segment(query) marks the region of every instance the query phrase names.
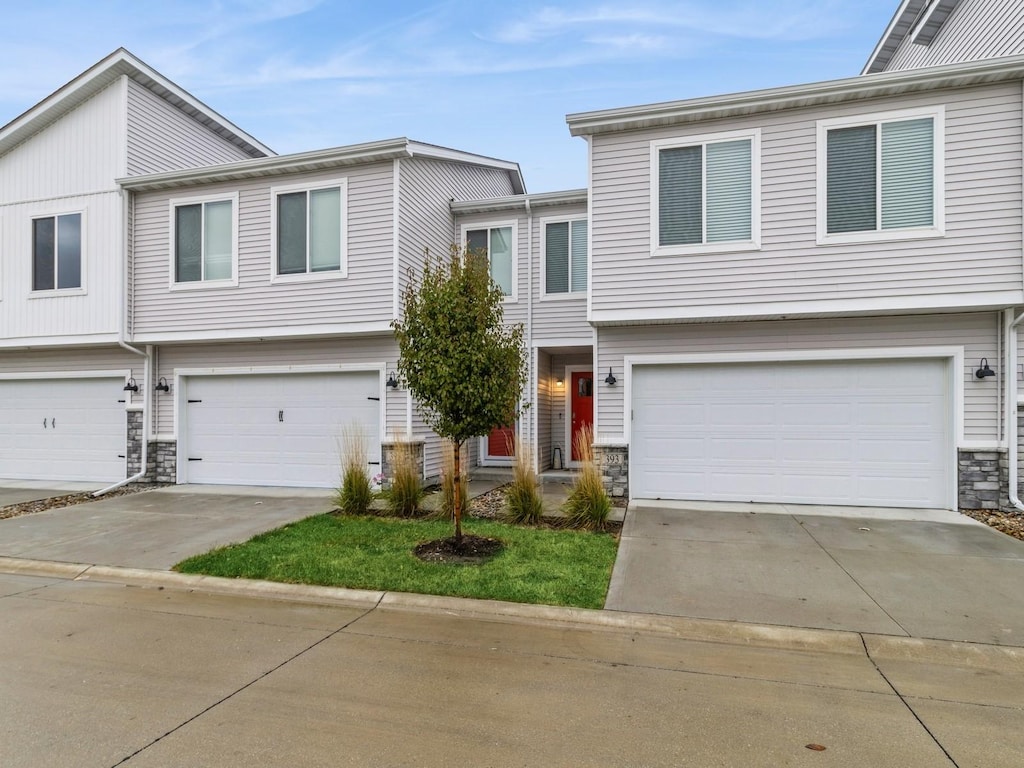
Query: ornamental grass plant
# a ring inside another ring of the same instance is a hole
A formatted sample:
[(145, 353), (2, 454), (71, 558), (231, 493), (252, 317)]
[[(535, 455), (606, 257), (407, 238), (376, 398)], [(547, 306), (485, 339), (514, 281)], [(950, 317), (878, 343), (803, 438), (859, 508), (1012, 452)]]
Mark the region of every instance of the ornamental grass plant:
[(341, 487), (336, 491), (334, 502), (341, 512), (348, 515), (359, 515), (367, 513), (374, 499), (374, 494), (367, 468), (368, 464), (367, 439), (364, 430), (358, 425), (354, 424), (345, 427), (342, 431), (341, 442)]
[(542, 497), (531, 451), (526, 444), (513, 442), (512, 447), (514, 458), (512, 483), (506, 488), (505, 501), (505, 517), (509, 523), (535, 525), (540, 521), (543, 513)]
[(602, 531), (606, 529), (612, 505), (609, 497), (604, 488), (600, 471), (594, 459), (592, 427), (583, 427), (573, 437), (575, 450), (580, 466), (568, 498), (563, 506), (568, 526)]

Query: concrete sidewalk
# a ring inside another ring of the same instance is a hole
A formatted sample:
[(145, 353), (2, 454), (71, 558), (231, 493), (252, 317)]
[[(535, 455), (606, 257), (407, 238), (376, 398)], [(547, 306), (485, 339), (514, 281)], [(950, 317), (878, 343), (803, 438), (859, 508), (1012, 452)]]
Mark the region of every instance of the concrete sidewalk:
[(0, 698), (6, 705), (0, 724), (0, 750), (5, 768), (198, 765), (404, 765), (645, 766), (836, 765), (919, 768), (1015, 765), (1024, 750), (1020, 690), (1024, 689), (1024, 650), (707, 621), (415, 596), (336, 591), (297, 603), (187, 588), (181, 574), (94, 569), (98, 578), (66, 579), (53, 570), (49, 575), (0, 575)]
[(957, 513), (906, 511), (852, 510), (766, 505), (662, 504), (649, 503), (630, 506), (605, 608), (612, 610), (1017, 646), (1024, 646), (1024, 544)]

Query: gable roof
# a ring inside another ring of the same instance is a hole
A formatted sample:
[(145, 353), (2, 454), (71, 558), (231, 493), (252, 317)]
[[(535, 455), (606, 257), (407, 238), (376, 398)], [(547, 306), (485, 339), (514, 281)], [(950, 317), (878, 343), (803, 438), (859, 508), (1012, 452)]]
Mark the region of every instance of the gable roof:
[(519, 165), (516, 163), (415, 141), (401, 137), (393, 139), (256, 159), (237, 161), (218, 165), (183, 169), (121, 178), (116, 180), (123, 188), (138, 191), (167, 189), (195, 184), (238, 180), (302, 172), (309, 172), (401, 158), (423, 157), (429, 159), (463, 163), (501, 170), (508, 173), (513, 188), (517, 194), (524, 194), (525, 188)]
[(884, 71), (907, 37), (913, 35), (913, 40), (925, 45), (929, 44), (945, 21), (961, 0), (902, 0), (890, 22), (860, 74), (869, 74)]
[(565, 117), (573, 137), (647, 128), (707, 120), (913, 93), (942, 88), (951, 88), (1024, 79), (1024, 54), (998, 58), (924, 68), (878, 73), (842, 79), (701, 98), (571, 114)]
[(72, 110), (122, 76), (126, 75), (228, 141), (254, 157), (263, 157), (276, 154), (272, 150), (213, 110), (123, 48), (115, 51), (0, 129), (0, 154), (3, 154)]

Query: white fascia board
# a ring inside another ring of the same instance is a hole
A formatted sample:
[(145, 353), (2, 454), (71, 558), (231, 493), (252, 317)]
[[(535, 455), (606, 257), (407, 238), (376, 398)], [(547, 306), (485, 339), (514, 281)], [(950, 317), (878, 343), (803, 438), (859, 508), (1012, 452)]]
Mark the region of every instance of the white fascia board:
[(406, 139), (400, 138), (273, 157), (239, 161), (219, 165), (120, 178), (115, 181), (124, 189), (139, 191), (156, 190), (191, 184), (235, 180), (299, 172), (312, 172), (345, 166), (392, 160), (409, 156)]
[(860, 74), (864, 75), (883, 70), (911, 28), (914, 20), (928, 0), (902, 0), (864, 66)]
[(627, 325), (632, 324), (767, 319), (793, 319), (803, 317), (894, 314), (996, 310), (1024, 304), (1024, 291), (1015, 290), (975, 294), (958, 294), (856, 299), (776, 302), (644, 309), (596, 310), (592, 312), (591, 322), (596, 325)]
[(968, 86), (1024, 78), (1024, 54), (1000, 58), (892, 72), (885, 72), (835, 80), (686, 100), (566, 115), (571, 135), (580, 136), (642, 129), (728, 117), (896, 95), (933, 89)]
[(83, 346), (94, 346), (118, 343), (118, 333), (85, 334), (75, 335), (71, 334), (52, 336), (0, 338), (0, 348), (9, 349), (30, 349), (44, 347), (60, 347), (65, 346), (75, 348)]
[(135, 333), (131, 341), (137, 344), (181, 343), (215, 341), (256, 341), (266, 339), (313, 339), (317, 338), (393, 334), (388, 321), (376, 322), (308, 326), (244, 329), (233, 329), (198, 331)]
[(451, 211), (456, 214), (466, 214), (481, 213), (510, 210), (525, 210), (528, 201), (531, 208), (547, 206), (588, 204), (588, 195), (586, 189), (568, 190), (526, 195), (517, 195), (478, 200), (456, 201), (450, 204)]
[(274, 155), (274, 151), (197, 99), (123, 48), (119, 48), (0, 129), (0, 154), (73, 109), (123, 75), (130, 77), (227, 140), (249, 152)]

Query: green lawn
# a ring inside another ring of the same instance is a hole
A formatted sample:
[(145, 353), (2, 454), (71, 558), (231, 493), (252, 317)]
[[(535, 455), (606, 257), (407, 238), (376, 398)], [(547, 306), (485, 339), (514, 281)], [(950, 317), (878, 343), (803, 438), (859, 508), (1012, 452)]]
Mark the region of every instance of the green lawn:
[(465, 520), (463, 532), (501, 539), (505, 544), (504, 550), (484, 565), (457, 565), (422, 562), (411, 553), (417, 543), (451, 536), (451, 522), (370, 517), (338, 517), (320, 514), (258, 536), (248, 541), (187, 559), (174, 567), (179, 572), (375, 590), (408, 592), (590, 608), (603, 608), (618, 541), (612, 535), (570, 530), (532, 529), (483, 520)]

